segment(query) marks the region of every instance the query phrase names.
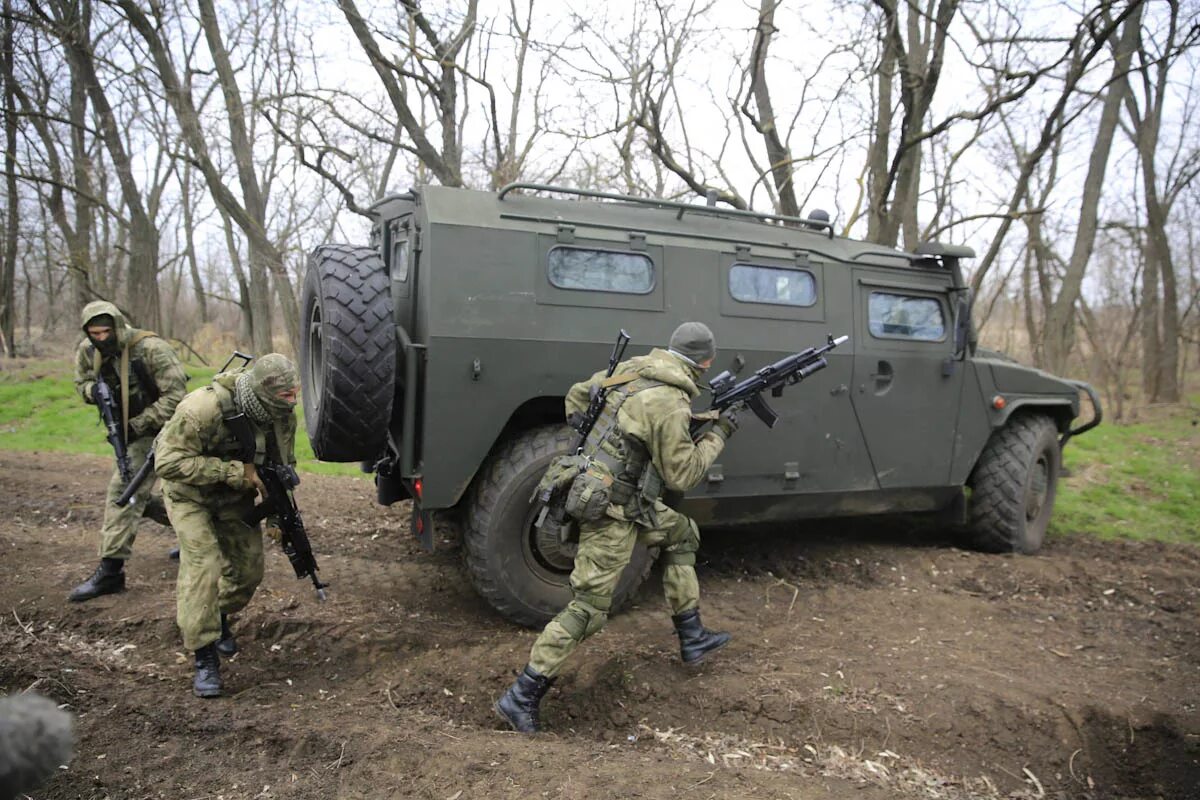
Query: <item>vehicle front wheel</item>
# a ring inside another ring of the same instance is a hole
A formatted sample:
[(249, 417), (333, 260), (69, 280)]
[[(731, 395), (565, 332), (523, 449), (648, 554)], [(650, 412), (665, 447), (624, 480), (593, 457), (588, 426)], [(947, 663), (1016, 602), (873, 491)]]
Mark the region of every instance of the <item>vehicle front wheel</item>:
[[(552, 458), (569, 451), (572, 441), (570, 429), (561, 424), (530, 429), (509, 439), (488, 460), (480, 470), (466, 502), (464, 548), (467, 571), (476, 590), (504, 617), (523, 626), (542, 627), (572, 599), (568, 580), (574, 560), (553, 537), (541, 535), (533, 525), (538, 506), (530, 501), (530, 496)], [(638, 545), (618, 584), (613, 603), (614, 610), (627, 600), (647, 577), (654, 557), (643, 545)]]
[(982, 453), (969, 481), (971, 488), (969, 542), (975, 548), (990, 552), (1034, 553), (1042, 546), (1053, 508), (1061, 465), (1061, 453), (1058, 443), (1056, 426), (1050, 418), (1041, 414), (1028, 414), (1014, 417), (994, 433)]

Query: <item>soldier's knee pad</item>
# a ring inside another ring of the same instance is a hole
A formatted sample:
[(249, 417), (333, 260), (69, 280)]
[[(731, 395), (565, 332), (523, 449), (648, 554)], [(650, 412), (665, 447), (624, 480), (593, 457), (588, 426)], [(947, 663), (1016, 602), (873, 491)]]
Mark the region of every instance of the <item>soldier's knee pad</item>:
[(602, 629), (606, 623), (608, 615), (607, 609), (602, 610), (585, 601), (575, 598), (566, 608), (559, 618), (559, 622), (571, 637), (576, 641), (580, 642)]
[(668, 545), (662, 557), (663, 563), (668, 564), (695, 565), (695, 553), (699, 550), (700, 538), (698, 527), (694, 521), (680, 514), (668, 537)]

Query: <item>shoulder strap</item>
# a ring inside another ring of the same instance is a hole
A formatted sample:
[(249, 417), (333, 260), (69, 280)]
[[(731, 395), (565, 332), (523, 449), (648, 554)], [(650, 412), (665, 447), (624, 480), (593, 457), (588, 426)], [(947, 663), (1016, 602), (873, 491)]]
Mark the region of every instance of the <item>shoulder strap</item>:
[(232, 394), (226, 387), (214, 382), (212, 387), (217, 396), (221, 411), (223, 420), (233, 433), (239, 444), (241, 451), (241, 461), (253, 463), (257, 448), (256, 438), (249, 418), (241, 411), (237, 407)]

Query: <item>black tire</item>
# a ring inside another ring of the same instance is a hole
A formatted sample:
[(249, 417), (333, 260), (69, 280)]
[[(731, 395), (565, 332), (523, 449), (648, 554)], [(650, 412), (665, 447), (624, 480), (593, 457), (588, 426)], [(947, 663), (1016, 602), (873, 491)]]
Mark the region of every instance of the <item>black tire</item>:
[(395, 391), (396, 345), (389, 280), (381, 259), (375, 249), (345, 245), (324, 245), (311, 252), (301, 298), (302, 328), (300, 351), (303, 406), (307, 431), (318, 460), (342, 462), (373, 460), (384, 451)]
[[(570, 430), (561, 424), (532, 429), (513, 436), (491, 456), (478, 473), (465, 508), (464, 549), (467, 572), (476, 590), (499, 614), (518, 624), (535, 628), (542, 627), (572, 599), (568, 580), (573, 560), (553, 541), (540, 541), (533, 526), (535, 507), (528, 499), (551, 459), (571, 448)], [(646, 579), (655, 558), (651, 552), (639, 544), (618, 584), (613, 605), (615, 611)]]
[(969, 544), (977, 549), (990, 552), (1036, 553), (1042, 546), (1053, 508), (1061, 465), (1061, 455), (1054, 421), (1041, 413), (1014, 416), (1001, 428), (993, 433), (971, 475), (970, 524), (967, 532)]

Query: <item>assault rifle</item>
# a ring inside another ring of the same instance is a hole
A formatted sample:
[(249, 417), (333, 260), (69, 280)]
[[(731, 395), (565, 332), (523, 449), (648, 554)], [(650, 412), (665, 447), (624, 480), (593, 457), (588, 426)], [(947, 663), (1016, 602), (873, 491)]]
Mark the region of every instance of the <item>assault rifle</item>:
[[(548, 486), (534, 498), (542, 507), (536, 518), (535, 527), (542, 533), (553, 537), (563, 545), (570, 537), (570, 523), (566, 517), (564, 492), (554, 486)], [(588, 436), (602, 413), (610, 388), (602, 383), (591, 388), (588, 409), (581, 415), (574, 415), (567, 420), (576, 433), (576, 437), (572, 446), (572, 453), (577, 456), (581, 455)], [(632, 337), (621, 328), (610, 356), (605, 378), (611, 378), (623, 357), (625, 349)]]
[(320, 601), (326, 600), (325, 588), (329, 585), (320, 581), (317, 576), (318, 568), (300, 512), (295, 502), (292, 490), (301, 481), (293, 467), (268, 460), (256, 468), (257, 472), (266, 489), (265, 497), (242, 520), (254, 527), (269, 516), (276, 516), (282, 533), (281, 545), (298, 578), (310, 577)]
[[(603, 410), (610, 388), (602, 383), (598, 386), (593, 386), (590, 391), (589, 405), (584, 414), (568, 421), (577, 432), (577, 436), (572, 450), (577, 454), (581, 453), (587, 438)], [(609, 360), (608, 368), (605, 375), (606, 379), (612, 377), (623, 356), (625, 349), (631, 338), (625, 330), (621, 328)]]
[[(719, 412), (736, 404), (744, 404), (769, 428), (773, 428), (779, 417), (763, 398), (763, 392), (770, 390), (772, 398), (781, 396), (786, 386), (796, 384), (827, 366), (825, 355), (839, 345), (849, 340), (848, 336), (835, 337), (828, 335), (826, 344), (818, 348), (811, 348), (785, 357), (756, 371), (753, 375), (741, 381), (737, 380), (736, 371), (725, 370), (713, 378), (709, 385), (713, 398), (710, 410)], [(694, 420), (691, 425), (691, 431), (694, 436), (706, 424), (707, 420)]]
[(102, 422), (105, 426), (107, 440), (114, 450), (118, 468), (122, 481), (126, 484), (130, 483), (132, 476), (121, 419), (121, 409), (114, 392), (99, 372), (96, 376), (93, 394), (97, 404)]

